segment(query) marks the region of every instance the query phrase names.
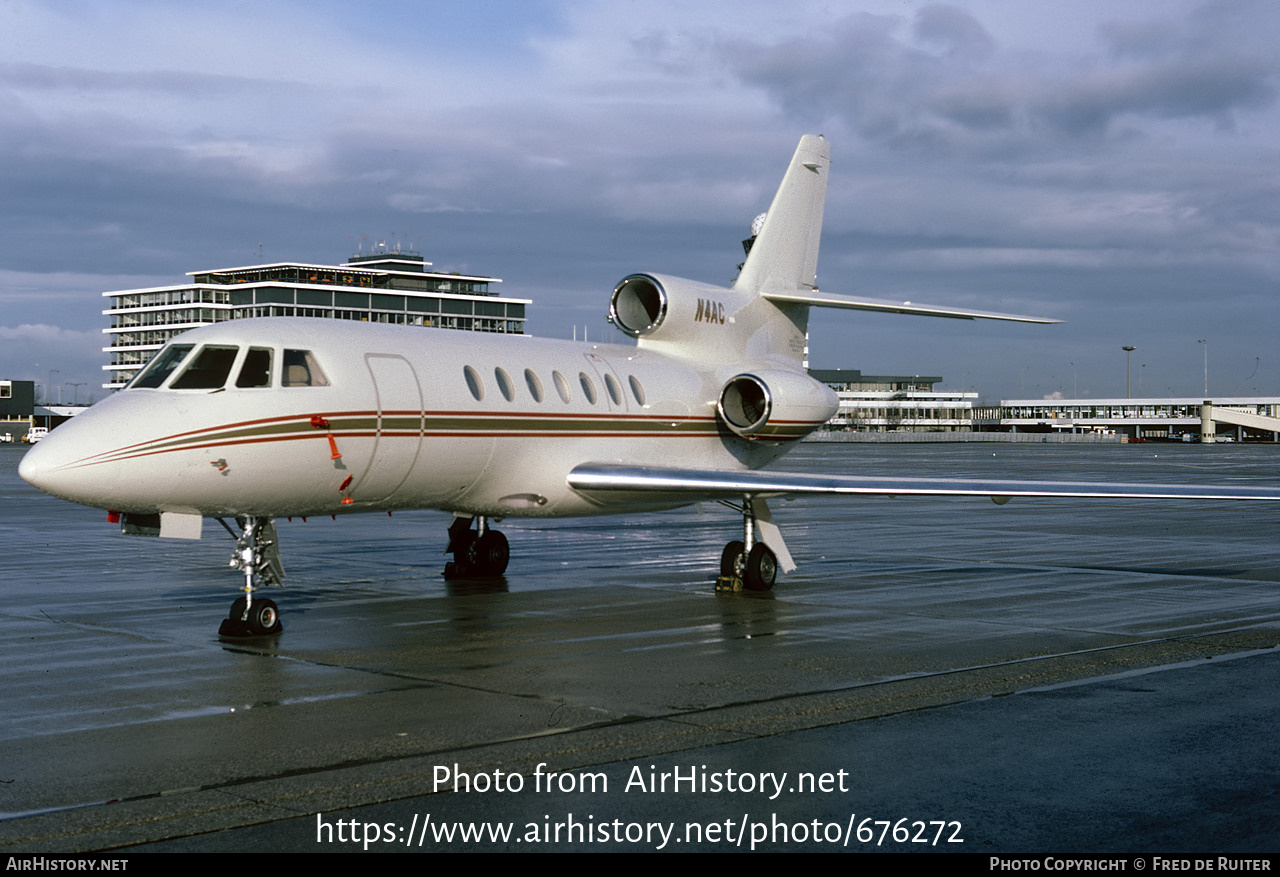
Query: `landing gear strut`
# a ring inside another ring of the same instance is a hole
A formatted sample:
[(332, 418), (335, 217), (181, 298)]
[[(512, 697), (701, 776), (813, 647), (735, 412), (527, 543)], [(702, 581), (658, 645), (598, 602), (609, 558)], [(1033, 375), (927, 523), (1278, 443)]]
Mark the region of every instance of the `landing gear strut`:
[[(446, 578), (477, 577), (495, 577), (504, 574), (509, 561), (510, 553), (508, 541), (501, 532), (489, 528), (487, 516), (465, 517), (461, 516), (456, 518), (449, 528), (449, 544), (445, 552), (453, 554), (454, 560), (446, 563), (444, 574)], [(473, 519), (476, 524), (475, 530), (470, 529)]]
[(273, 635), (282, 632), (278, 608), (272, 600), (254, 597), (257, 586), (283, 585), (283, 567), (279, 556), (276, 529), (271, 518), (244, 517), (236, 519), (242, 530), (239, 535), (221, 519), (217, 519), (237, 541), (229, 566), (243, 572), (245, 579), (243, 587), (244, 595), (233, 602), (228, 618), (222, 621), (219, 631), (219, 636), (236, 637)]
[(722, 553), (719, 576), (717, 580), (717, 590), (729, 590), (770, 591), (775, 583), (779, 566), (778, 558), (770, 547), (758, 539), (757, 530), (762, 523), (775, 530), (763, 500), (745, 496), (741, 507), (726, 503), (743, 514), (743, 541), (734, 540), (728, 543)]

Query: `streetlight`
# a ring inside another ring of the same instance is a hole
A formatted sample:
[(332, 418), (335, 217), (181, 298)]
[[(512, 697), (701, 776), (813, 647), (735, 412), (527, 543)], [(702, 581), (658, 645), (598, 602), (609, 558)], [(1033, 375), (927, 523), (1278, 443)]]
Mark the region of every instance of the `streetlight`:
[(1069, 366), (1073, 368), (1073, 399), (1078, 399), (1078, 391), (1077, 368), (1075, 362), (1068, 362)]
[(1206, 398), (1208, 397), (1207, 372), (1207, 339), (1198, 339), (1198, 343), (1204, 345), (1204, 382), (1203, 393)]
[(1126, 345), (1121, 348), (1126, 352), (1126, 398), (1131, 398), (1130, 383), (1130, 375), (1131, 353), (1137, 348), (1134, 346), (1130, 346)]

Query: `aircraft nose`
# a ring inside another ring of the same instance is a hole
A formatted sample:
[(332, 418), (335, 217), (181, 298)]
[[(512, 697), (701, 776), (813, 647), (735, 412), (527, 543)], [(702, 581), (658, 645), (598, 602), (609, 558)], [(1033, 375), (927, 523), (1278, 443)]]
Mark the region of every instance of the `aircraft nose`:
[(90, 424), (78, 424), (73, 420), (53, 429), (27, 452), (19, 463), (18, 472), (22, 479), (45, 493), (77, 503), (94, 507), (105, 508), (110, 501), (103, 480), (109, 473), (86, 470), (83, 465), (87, 447), (84, 438), (93, 438), (94, 430), (81, 428)]
[(19, 463), (18, 470), (19, 476), (29, 484), (45, 492), (55, 495), (62, 495), (58, 488), (60, 479), (56, 476), (62, 465), (61, 455), (57, 446), (59, 442), (52, 432), (27, 451)]

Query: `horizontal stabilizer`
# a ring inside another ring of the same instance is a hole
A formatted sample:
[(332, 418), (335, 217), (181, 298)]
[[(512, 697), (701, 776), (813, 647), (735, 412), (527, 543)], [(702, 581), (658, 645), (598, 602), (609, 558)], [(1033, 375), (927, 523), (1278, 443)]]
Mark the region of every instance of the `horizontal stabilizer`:
[(688, 500), (699, 497), (710, 499), (749, 496), (818, 495), (956, 496), (986, 496), (1002, 500), (1011, 497), (1063, 497), (1110, 499), (1264, 500), (1280, 501), (1280, 487), (1258, 487), (980, 480), (869, 477), (752, 471), (729, 471), (629, 466), (609, 464), (586, 464), (575, 467), (568, 476), (569, 485), (580, 492), (619, 491), (663, 494)]
[(1054, 319), (949, 307), (942, 307), (910, 302), (899, 302), (826, 293), (788, 291), (784, 292), (765, 292), (762, 297), (781, 305), (798, 304), (811, 306), (875, 311), (904, 314), (962, 319), (985, 319), (1044, 324), (1059, 323), (1063, 321)]

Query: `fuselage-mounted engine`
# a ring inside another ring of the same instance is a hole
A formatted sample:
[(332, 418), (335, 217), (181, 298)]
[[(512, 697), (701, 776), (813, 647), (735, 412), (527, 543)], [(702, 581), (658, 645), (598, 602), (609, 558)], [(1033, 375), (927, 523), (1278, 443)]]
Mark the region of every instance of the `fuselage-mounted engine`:
[(721, 391), (717, 404), (717, 411), (722, 422), (735, 434), (753, 441), (784, 442), (797, 440), (822, 425), (835, 414), (838, 407), (838, 398), (833, 390), (803, 373), (784, 371), (763, 371), (755, 373), (741, 373), (728, 380)]
[(657, 278), (647, 274), (632, 274), (625, 278), (615, 287), (610, 304), (609, 321), (626, 334), (638, 338), (651, 333), (659, 327), (667, 315), (668, 305), (668, 295), (663, 285)]

